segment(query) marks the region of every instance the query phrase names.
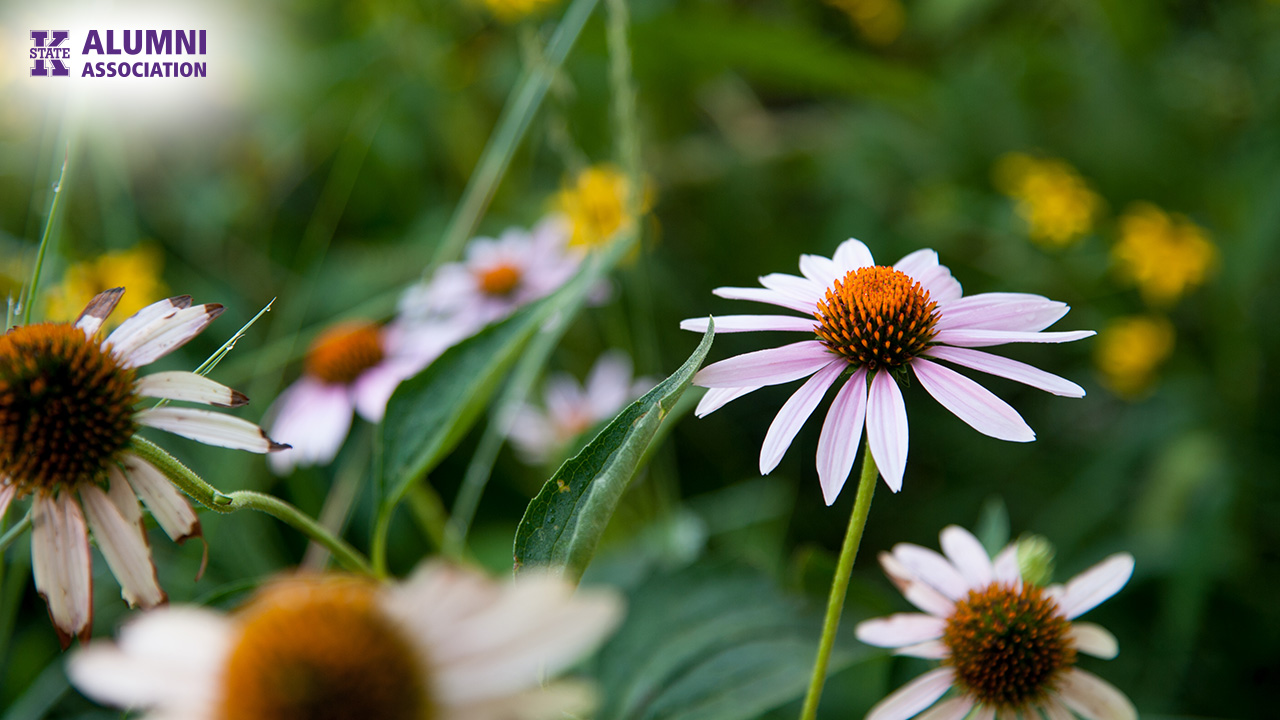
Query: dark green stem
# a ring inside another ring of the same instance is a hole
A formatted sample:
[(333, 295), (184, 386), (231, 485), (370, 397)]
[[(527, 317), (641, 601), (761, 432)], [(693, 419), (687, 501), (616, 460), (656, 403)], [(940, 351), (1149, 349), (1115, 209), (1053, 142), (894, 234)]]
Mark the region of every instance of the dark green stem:
[(867, 519), (879, 472), (871, 453), (869, 440), (863, 452), (864, 457), (857, 494), (830, 591), (821, 640), (801, 714), (801, 720), (814, 720), (827, 674), (829, 662), (841, 616), (851, 574)]

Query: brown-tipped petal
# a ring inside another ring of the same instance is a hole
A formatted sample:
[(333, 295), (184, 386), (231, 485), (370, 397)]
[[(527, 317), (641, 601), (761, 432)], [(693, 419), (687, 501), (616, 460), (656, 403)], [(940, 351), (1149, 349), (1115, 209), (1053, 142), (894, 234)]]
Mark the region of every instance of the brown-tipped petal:
[(137, 495), (127, 481), (122, 470), (117, 466), (113, 464), (108, 471), (109, 480), (107, 494), (122, 516), (129, 523), (142, 527), (142, 514)]
[(145, 331), (155, 322), (164, 318), (172, 317), (177, 311), (190, 307), (191, 303), (191, 296), (182, 295), (162, 300), (147, 306), (128, 318), (107, 337), (106, 344), (117, 347), (133, 344), (138, 336)]
[(224, 308), (218, 304), (203, 304), (179, 310), (170, 316), (164, 316), (154, 321), (131, 338), (129, 342), (112, 343), (112, 353), (127, 367), (139, 367), (150, 363), (179, 348), (202, 331), (223, 312)]
[(239, 407), (248, 403), (248, 398), (241, 393), (207, 378), (192, 372), (182, 371), (170, 371), (150, 374), (138, 380), (135, 390), (141, 396), (207, 404), (223, 407)]
[(197, 516), (187, 501), (162, 473), (144, 460), (132, 455), (126, 455), (123, 460), (128, 481), (161, 527), (170, 538), (180, 543), (189, 538), (201, 535), (201, 528)]
[(115, 308), (125, 292), (125, 288), (117, 287), (100, 293), (92, 298), (75, 322), (75, 327), (84, 331), (87, 337), (92, 338), (101, 327), (105, 320)]
[(122, 595), (131, 607), (151, 608), (165, 601), (165, 595), (159, 586), (155, 567), (140, 526), (125, 519), (116, 505), (100, 487), (90, 484), (81, 488), (79, 492), (89, 526), (104, 558), (121, 585)]
[(64, 493), (56, 500), (40, 491), (33, 495), (32, 514), (32, 555), (34, 580), (38, 592), (46, 600), (51, 620), (64, 650), (68, 647), (72, 638), (78, 635), (83, 642), (88, 639), (92, 624), (92, 580), (87, 528), (83, 514), (71, 493)]
[(135, 414), (135, 421), (140, 424), (160, 429), (211, 445), (260, 453), (265, 453), (291, 447), (271, 440), (259, 426), (248, 421), (232, 416), (205, 410), (186, 408), (164, 407), (143, 410)]

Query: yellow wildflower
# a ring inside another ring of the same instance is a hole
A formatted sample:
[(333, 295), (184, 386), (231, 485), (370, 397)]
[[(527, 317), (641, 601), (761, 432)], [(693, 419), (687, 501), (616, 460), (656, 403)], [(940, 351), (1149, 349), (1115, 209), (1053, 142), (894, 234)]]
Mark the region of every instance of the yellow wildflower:
[(1153, 316), (1127, 316), (1113, 319), (1099, 334), (1094, 356), (1105, 385), (1117, 395), (1132, 398), (1146, 391), (1154, 381), (1157, 369), (1170, 355), (1174, 346), (1174, 328), (1167, 319)]
[(1016, 212), (1027, 222), (1031, 239), (1041, 245), (1049, 248), (1064, 247), (1071, 244), (1092, 230), (1094, 222), (1102, 207), (1102, 200), (1073, 167), (1061, 160), (1050, 158), (1037, 158), (1021, 153), (1008, 153), (997, 161), (994, 171), (996, 185), (1000, 191), (1016, 200)]
[(905, 10), (900, 0), (826, 0), (827, 3), (845, 13), (854, 27), (869, 43), (882, 46), (891, 43), (901, 34), (905, 21)]
[[(633, 219), (626, 216), (625, 207), (630, 189), (628, 178), (615, 167), (608, 165), (595, 165), (581, 172), (572, 183), (557, 194), (554, 201), (555, 210), (565, 215), (572, 227), (569, 246), (590, 250), (606, 242), (620, 230), (629, 226)], [(642, 201), (642, 210), (647, 210), (650, 204), (647, 191)]]
[(1112, 255), (1122, 277), (1135, 284), (1148, 304), (1162, 306), (1171, 304), (1187, 291), (1202, 284), (1217, 261), (1217, 249), (1205, 230), (1181, 215), (1169, 215), (1151, 203), (1136, 203), (1120, 218), (1120, 239), (1113, 248)]
[(97, 258), (72, 265), (65, 271), (62, 282), (46, 292), (46, 319), (52, 321), (67, 321), (75, 319), (89, 300), (108, 289), (124, 286), (130, 289), (120, 302), (114, 315), (123, 320), (144, 307), (165, 297), (168, 291), (160, 276), (163, 262), (161, 252), (153, 246), (146, 245), (123, 251), (109, 252)]
[(513, 23), (557, 4), (560, 0), (479, 0), (480, 4), (484, 6), (492, 15), (502, 22)]

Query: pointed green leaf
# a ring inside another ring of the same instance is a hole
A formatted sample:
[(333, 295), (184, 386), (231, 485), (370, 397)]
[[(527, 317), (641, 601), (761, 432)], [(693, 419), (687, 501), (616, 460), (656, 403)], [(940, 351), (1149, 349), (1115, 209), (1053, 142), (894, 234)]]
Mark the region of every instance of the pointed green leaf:
[(713, 321), (695, 351), (677, 371), (618, 415), (576, 456), (565, 462), (530, 503), (516, 533), (514, 555), (517, 570), (530, 566), (549, 566), (575, 578), (585, 569), (617, 504), (664, 420), (680, 398), (709, 351), (714, 331)]

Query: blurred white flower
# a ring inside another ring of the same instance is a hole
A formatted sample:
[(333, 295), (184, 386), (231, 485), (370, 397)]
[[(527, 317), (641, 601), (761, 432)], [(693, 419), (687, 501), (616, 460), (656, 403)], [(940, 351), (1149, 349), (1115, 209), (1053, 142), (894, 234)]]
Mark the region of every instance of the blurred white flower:
[(442, 265), (428, 283), (412, 286), (400, 301), (400, 316), (408, 322), (445, 318), (476, 331), (488, 324), (505, 317), (518, 308), (552, 293), (567, 281), (579, 267), (581, 255), (568, 253), (567, 246), (569, 228), (565, 219), (557, 215), (546, 218), (531, 231), (515, 228), (508, 229), (499, 239), (475, 238), (469, 242), (464, 261)]
[(632, 379), (632, 362), (625, 353), (616, 350), (603, 353), (590, 372), (585, 383), (581, 385), (570, 375), (563, 373), (554, 374), (547, 381), (544, 394), (544, 409), (527, 403), (516, 410), (511, 422), (508, 434), (518, 452), (529, 464), (542, 464), (558, 457), (573, 440), (602, 421), (611, 418), (628, 403), (645, 393), (657, 383), (651, 378)]
[[(1115, 554), (1064, 584), (1042, 588), (1021, 578), (1017, 544), (1010, 544), (992, 560), (976, 537), (957, 526), (949, 526), (940, 533), (944, 555), (917, 545), (901, 543), (879, 558), (886, 572), (905, 597), (925, 613), (902, 613), (862, 622), (856, 627), (857, 638), (868, 644), (896, 649), (897, 654), (942, 661), (942, 666), (915, 679), (873, 707), (867, 720), (958, 719), (968, 716), (984, 719), (1023, 717), (1069, 720), (1073, 712), (1090, 720), (1136, 720), (1136, 710), (1124, 694), (1100, 678), (1075, 666), (1078, 651), (1109, 660), (1118, 654), (1117, 638), (1098, 624), (1073, 621), (1117, 592), (1126, 584), (1134, 568), (1134, 558), (1127, 553)], [(953, 688), (954, 697), (937, 702)]]
[(350, 429), (354, 412), (373, 424), (381, 421), (388, 401), (399, 383), (421, 371), (445, 350), (470, 332), (458, 324), (436, 322), (411, 325), (395, 323), (380, 327), (372, 322), (342, 322), (326, 330), (313, 342), (307, 353), (303, 375), (281, 393), (267, 414), (272, 436), (289, 438), (292, 449), (273, 454), (269, 459), (272, 470), (280, 474), (291, 472), (295, 467), (329, 463), (335, 457)]
[(546, 682), (596, 647), (619, 622), (622, 600), (612, 591), (575, 589), (564, 580), (547, 575), (526, 576), (501, 584), (475, 572), (429, 562), (404, 583), (386, 586), (348, 576), (295, 576), (266, 585), (245, 608), (230, 616), (201, 607), (174, 607), (148, 612), (122, 628), (117, 644), (98, 641), (72, 656), (67, 670), (72, 682), (89, 697), (110, 705), (148, 710), (144, 720), (267, 720), (277, 718), (325, 718), (331, 720), (540, 720), (588, 711), (594, 702), (591, 686), (570, 680)]

